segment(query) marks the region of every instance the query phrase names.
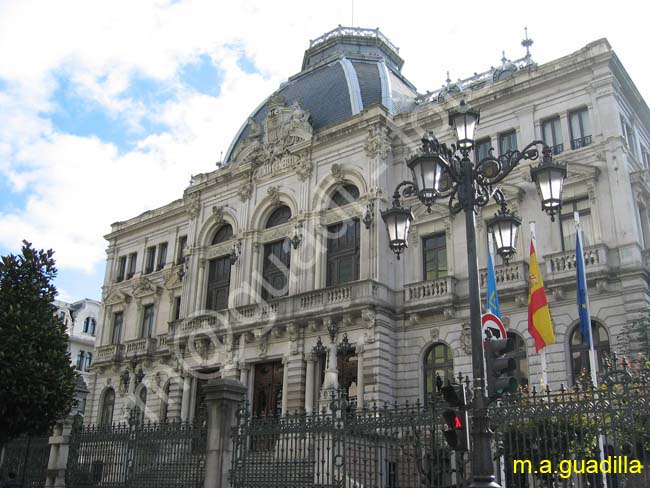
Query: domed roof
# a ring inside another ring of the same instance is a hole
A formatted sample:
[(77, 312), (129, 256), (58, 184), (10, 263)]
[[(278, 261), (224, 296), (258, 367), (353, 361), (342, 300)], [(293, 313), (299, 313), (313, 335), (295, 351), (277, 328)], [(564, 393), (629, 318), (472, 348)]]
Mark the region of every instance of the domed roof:
[(342, 121), (360, 112), (372, 104), (383, 104), (390, 113), (397, 114), (412, 110), (415, 106), (417, 93), (413, 85), (400, 74), (403, 61), (399, 56), (397, 48), (377, 29), (346, 28), (341, 26), (311, 42), (303, 60), (302, 71), (292, 77), (258, 107), (241, 128), (228, 150), (224, 162), (230, 162), (236, 159), (243, 142), (263, 131), (274, 104), (279, 109), (301, 110), (295, 116), (307, 117), (312, 129), (316, 130)]

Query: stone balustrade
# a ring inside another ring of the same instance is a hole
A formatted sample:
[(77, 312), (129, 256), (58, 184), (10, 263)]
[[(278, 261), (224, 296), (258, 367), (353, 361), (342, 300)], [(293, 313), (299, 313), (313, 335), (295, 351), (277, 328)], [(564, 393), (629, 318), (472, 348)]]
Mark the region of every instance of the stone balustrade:
[[(495, 279), (499, 292), (503, 292), (522, 288), (527, 290), (528, 284), (528, 263), (522, 260), (494, 266)], [(480, 287), (483, 292), (487, 287), (487, 267), (479, 271)]]
[(451, 303), (455, 298), (455, 292), (456, 280), (452, 275), (435, 280), (429, 281), (424, 281), (412, 284), (406, 285), (404, 289), (404, 303), (406, 306), (416, 304), (425, 304), (433, 306), (437, 304), (443, 305)]
[(125, 357), (142, 356), (151, 356), (155, 353), (157, 344), (157, 340), (154, 338), (140, 338), (135, 340), (125, 341)]
[[(576, 271), (576, 254), (575, 250), (545, 255), (544, 257), (546, 268), (546, 275), (549, 281), (575, 275)], [(587, 275), (602, 271), (608, 270), (608, 250), (607, 246), (603, 244), (597, 245), (584, 248), (583, 252), (585, 265), (585, 271)]]
[(106, 363), (112, 362), (119, 361), (123, 358), (124, 349), (124, 345), (120, 344), (112, 344), (103, 346), (97, 348), (96, 353), (95, 360), (95, 364)]

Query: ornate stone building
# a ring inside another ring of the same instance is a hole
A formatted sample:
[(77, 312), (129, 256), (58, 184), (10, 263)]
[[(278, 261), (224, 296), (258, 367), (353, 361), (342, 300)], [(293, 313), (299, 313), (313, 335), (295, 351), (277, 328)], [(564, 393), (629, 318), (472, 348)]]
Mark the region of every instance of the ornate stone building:
[[(102, 327), (93, 368), (97, 374), (89, 400), (92, 422), (122, 421), (134, 407), (152, 419), (193, 418), (201, 414), (203, 384), (216, 376), (238, 378), (247, 386), (254, 413), (265, 414), (316, 408), (321, 390), (340, 384), (356, 402), (423, 399), (433, 390), (435, 378), (470, 373), (465, 236), (463, 218), (452, 218), (444, 201), (429, 213), (413, 200), (414, 219), (408, 249), (399, 261), (389, 249), (379, 210), (388, 207), (394, 187), (409, 176), (404, 160), (415, 150), (423, 133), (431, 130), (440, 140), (453, 143), (446, 112), (464, 99), (482, 112), (475, 150), (480, 158), (492, 147), (497, 155), (542, 138), (568, 166), (562, 214), (552, 223), (541, 210), (527, 162), (502, 185), (509, 204), (525, 222), (537, 221), (537, 245), (558, 341), (547, 348), (550, 385), (571, 384), (586, 363), (586, 350), (577, 327), (573, 211), (579, 211), (585, 235), (585, 255), (595, 336), (600, 360), (611, 350), (630, 347), (627, 329), (648, 303), (649, 184), (650, 111), (606, 40), (600, 39), (567, 56), (539, 66), (529, 55), (457, 82), (447, 81), (441, 89), (421, 95), (403, 75), (398, 49), (377, 30), (339, 28), (309, 43), (300, 72), (292, 77), (254, 111), (236, 135), (222, 164), (213, 171), (193, 176), (181, 199), (111, 227), (103, 295)], [(524, 224), (515, 257), (505, 264), (497, 259), (496, 272), (504, 320), (518, 347), (518, 375), (521, 383), (540, 383), (540, 361), (527, 330), (528, 250), (531, 235)], [(478, 213), (479, 265), (485, 267), (488, 246), (484, 219), (494, 214), (496, 205), (487, 205)], [(481, 288), (485, 291), (485, 272), (481, 271)]]

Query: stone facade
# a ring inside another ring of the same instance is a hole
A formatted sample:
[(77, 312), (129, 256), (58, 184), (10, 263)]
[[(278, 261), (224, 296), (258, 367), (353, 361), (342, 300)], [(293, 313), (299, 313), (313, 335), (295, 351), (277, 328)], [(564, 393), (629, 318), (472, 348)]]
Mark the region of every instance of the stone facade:
[[(276, 411), (285, 412), (318, 406), (324, 379), (332, 368), (314, 349), (320, 342), (326, 351), (334, 323), (337, 344), (347, 338), (352, 350), (335, 369), (341, 382), (348, 373), (350, 394), (366, 402), (423, 399), (425, 395), (424, 359), (433, 344), (448, 345), (455, 373), (471, 374), (465, 230), (462, 217), (451, 218), (445, 202), (435, 205), (430, 214), (413, 199), (414, 222), (408, 248), (399, 261), (390, 250), (379, 210), (388, 207), (396, 184), (410, 177), (404, 162), (427, 130), (449, 144), (453, 140), (446, 113), (463, 98), (482, 113), (476, 141), (489, 137), (497, 154), (502, 137), (514, 129), (519, 148), (544, 136), (548, 121), (556, 117), (555, 157), (568, 163), (564, 196), (566, 213), (575, 205), (585, 219), (587, 271), (592, 318), (605, 329), (611, 350), (632, 349), (626, 329), (648, 305), (648, 228), (650, 112), (606, 40), (598, 40), (568, 56), (537, 66), (529, 56), (457, 83), (450, 83), (436, 92), (418, 95), (400, 73), (402, 60), (387, 39), (353, 29), (335, 33), (309, 47), (302, 70), (257, 110), (239, 131), (222, 167), (194, 177), (181, 199), (124, 222), (114, 223), (110, 234), (102, 302), (102, 320), (89, 401), (91, 420), (100, 422), (107, 390), (115, 393), (112, 421), (124, 420), (132, 407), (146, 402), (146, 416), (190, 419), (200, 411), (203, 383), (213, 377), (240, 379), (249, 389), (249, 400), (268, 409), (270, 398), (259, 400), (262, 389), (274, 398)], [(495, 262), (504, 322), (524, 340), (528, 383), (540, 384), (540, 361), (527, 327), (529, 221), (536, 221), (537, 247), (558, 342), (547, 347), (548, 381), (552, 387), (573, 383), (570, 341), (578, 319), (571, 240), (559, 219), (552, 223), (543, 212), (526, 162), (501, 185), (510, 205), (524, 221), (515, 257), (507, 264)], [(358, 272), (354, 280), (328, 286), (328, 225), (359, 220)], [(263, 300), (267, 244), (284, 239), (291, 256), (286, 296)], [(230, 256), (227, 308), (208, 311), (207, 290), (214, 258)], [(424, 275), (424, 238), (443, 233), (447, 275), (427, 282)], [(493, 203), (477, 214), (479, 267), (486, 267), (487, 243), (485, 220), (497, 211)], [(307, 81), (330, 76), (346, 76), (348, 92), (309, 91)], [(349, 204), (332, 205), (332, 197), (347, 184), (359, 191)], [(267, 229), (269, 216), (282, 205), (290, 208), (290, 219)], [(230, 224), (233, 234), (222, 242), (212, 243), (217, 231)], [(320, 72), (339, 63), (342, 74)], [(635, 137), (625, 133), (622, 118), (629, 123)], [(481, 270), (481, 290), (485, 291), (485, 269)]]

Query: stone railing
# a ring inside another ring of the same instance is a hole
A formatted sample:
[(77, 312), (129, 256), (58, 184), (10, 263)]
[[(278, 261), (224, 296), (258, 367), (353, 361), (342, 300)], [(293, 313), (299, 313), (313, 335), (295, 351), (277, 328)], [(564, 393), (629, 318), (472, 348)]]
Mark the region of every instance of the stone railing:
[(162, 334), (157, 337), (157, 351), (164, 351), (169, 349), (169, 335), (167, 334)]
[[(546, 275), (552, 279), (571, 275), (576, 273), (576, 256), (575, 249), (571, 251), (551, 254), (544, 256), (546, 268)], [(607, 246), (603, 244), (586, 247), (583, 251), (585, 266), (585, 272), (588, 274), (595, 272), (606, 270), (608, 267), (608, 250)]]
[(124, 345), (120, 344), (112, 344), (103, 346), (97, 348), (96, 352), (95, 361), (94, 359), (95, 364), (113, 362), (121, 360), (123, 357), (124, 349)]
[(405, 305), (417, 303), (449, 303), (453, 301), (455, 297), (455, 291), (456, 279), (452, 276), (448, 276), (437, 280), (417, 282), (413, 284), (405, 285), (404, 294), (404, 301)]
[(156, 338), (141, 338), (136, 340), (126, 341), (125, 344), (125, 353), (126, 357), (139, 356), (150, 356), (154, 354), (156, 350), (157, 342)]
[(327, 309), (336, 310), (361, 304), (374, 304), (391, 302), (390, 292), (387, 287), (371, 280), (365, 280), (352, 282), (344, 285), (326, 288), (305, 293), (294, 296), (290, 305), (290, 309), (283, 311), (286, 313), (292, 311), (297, 314), (308, 314), (315, 311), (322, 312), (327, 312)]
[[(528, 264), (524, 261), (517, 261), (499, 265), (494, 267), (495, 281), (500, 292), (509, 289), (528, 288)], [(480, 286), (483, 291), (487, 288), (487, 268), (480, 270), (479, 274), (480, 278)]]

